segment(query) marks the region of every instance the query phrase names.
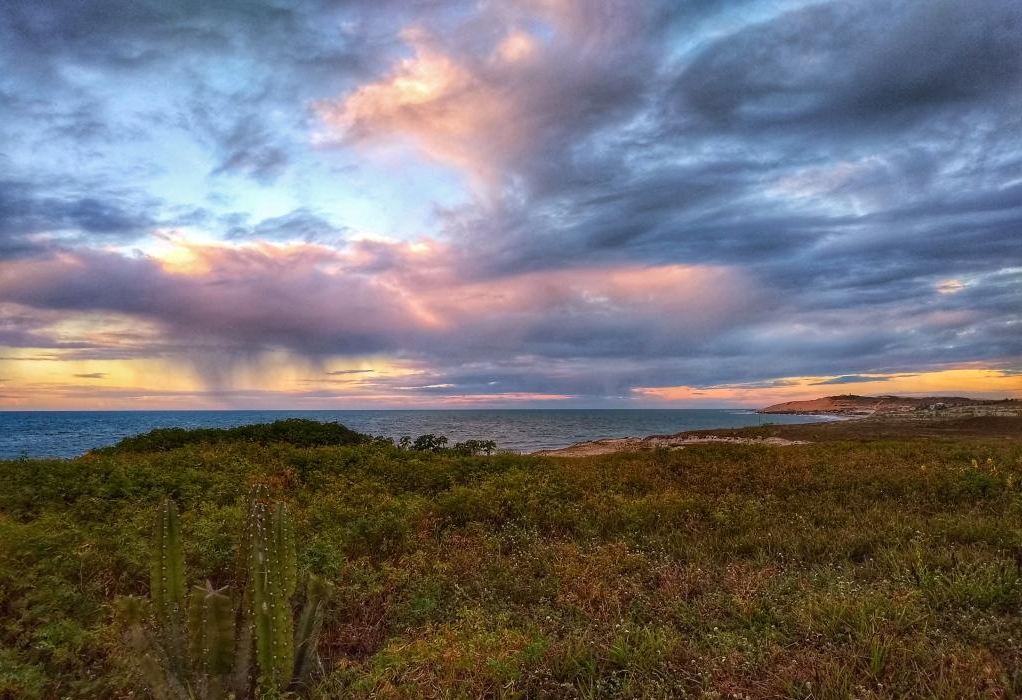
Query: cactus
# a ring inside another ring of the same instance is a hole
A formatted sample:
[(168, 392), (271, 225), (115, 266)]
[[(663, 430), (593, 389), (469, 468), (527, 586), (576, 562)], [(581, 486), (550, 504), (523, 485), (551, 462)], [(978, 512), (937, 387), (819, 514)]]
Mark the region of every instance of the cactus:
[(185, 592), (184, 558), (177, 507), (171, 499), (164, 497), (154, 523), (152, 541), (153, 552), (150, 570), (150, 586), (152, 606), (164, 652), (173, 671), (179, 674), (185, 669), (187, 662), (186, 647), (184, 634)]
[(290, 526), (285, 505), (279, 503), (271, 514), (267, 502), (255, 500), (252, 505), (249, 517), (251, 521), (250, 539), (248, 543), (248, 590), (251, 594), (248, 609), (254, 634), (257, 667), (260, 671), (260, 683), (264, 690), (281, 690), (289, 682), (293, 663), (293, 637), (290, 604), (294, 589), (294, 555), (293, 538), (287, 537)]
[(225, 588), (215, 589), (210, 582), (192, 588), (186, 602), (184, 564), (177, 508), (169, 498), (162, 501), (154, 524), (151, 572), (151, 615), (147, 615), (142, 599), (129, 596), (118, 599), (115, 605), (125, 627), (125, 636), (153, 695), (160, 700), (222, 700), (230, 694), (236, 700), (277, 695), (289, 690), (298, 694), (306, 690), (317, 665), (316, 648), (330, 586), (318, 577), (310, 576), (297, 631), (292, 620), (292, 600), (298, 585), (294, 533), (286, 504), (271, 504), (265, 486), (255, 487), (247, 518), (238, 571), (241, 600), (236, 604)]

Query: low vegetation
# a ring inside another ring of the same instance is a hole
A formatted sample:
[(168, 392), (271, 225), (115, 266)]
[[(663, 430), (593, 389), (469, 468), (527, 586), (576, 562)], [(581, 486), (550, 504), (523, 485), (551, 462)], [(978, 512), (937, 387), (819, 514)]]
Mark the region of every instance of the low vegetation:
[(317, 648), (324, 667), (309, 694), (321, 698), (1009, 698), (1022, 693), (1022, 441), (999, 438), (840, 440), (784, 447), (716, 443), (573, 460), (505, 454), (478, 456), (446, 448), (412, 450), (369, 438), (324, 447), (260, 438), (193, 440), (185, 433), (177, 446), (155, 439), (64, 461), (14, 460), (0, 466), (0, 699), (147, 697), (146, 684), (114, 608), (119, 596), (150, 596), (151, 522), (165, 496), (177, 502), (189, 583), (209, 579), (214, 590), (236, 578), (236, 549), (249, 514), (251, 484), (265, 484), (273, 501), (286, 502), (294, 522), (297, 572), (319, 576), (333, 587)]
[(246, 425), (227, 428), (201, 428), (197, 429), (161, 428), (123, 439), (113, 446), (93, 450), (98, 454), (118, 454), (160, 452), (178, 449), (186, 446), (247, 443), (265, 446), (272, 445), (288, 445), (296, 447), (348, 446), (369, 444), (425, 452), (448, 452), (468, 456), (479, 454), (489, 455), (496, 451), (496, 443), (491, 440), (468, 440), (450, 445), (446, 436), (431, 434), (420, 435), (413, 440), (411, 436), (402, 436), (398, 442), (388, 438), (372, 436), (354, 431), (338, 423), (322, 422), (306, 419), (290, 418), (263, 424)]
[(373, 440), (370, 436), (357, 432), (337, 423), (292, 418), (275, 421), (271, 423), (238, 426), (229, 428), (201, 428), (197, 429), (161, 428), (139, 435), (125, 438), (112, 447), (99, 449), (95, 452), (110, 454), (156, 452), (172, 450), (192, 445), (211, 445), (225, 443), (251, 443), (260, 445), (285, 444), (301, 447), (342, 446), (362, 444)]

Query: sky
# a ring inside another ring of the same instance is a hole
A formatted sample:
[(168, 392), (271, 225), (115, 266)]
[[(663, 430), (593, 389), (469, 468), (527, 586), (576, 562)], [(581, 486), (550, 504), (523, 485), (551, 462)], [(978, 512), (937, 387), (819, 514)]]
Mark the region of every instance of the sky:
[(1022, 397), (1022, 5), (1016, 0), (725, 0), (219, 0), (5, 0), (0, 7), (0, 409), (635, 407), (751, 406), (831, 394), (963, 394), (987, 398)]

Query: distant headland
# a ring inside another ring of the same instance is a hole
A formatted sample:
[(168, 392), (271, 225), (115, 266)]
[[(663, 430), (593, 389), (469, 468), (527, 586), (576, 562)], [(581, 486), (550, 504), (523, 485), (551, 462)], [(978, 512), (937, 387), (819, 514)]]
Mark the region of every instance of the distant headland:
[(989, 400), (950, 396), (914, 397), (884, 396), (863, 396), (846, 394), (808, 400), (784, 402), (759, 409), (761, 414), (823, 414), (857, 416), (881, 414), (897, 414), (920, 411), (967, 413), (978, 412), (985, 414), (1013, 413), (1022, 408), (1022, 401), (1015, 399)]

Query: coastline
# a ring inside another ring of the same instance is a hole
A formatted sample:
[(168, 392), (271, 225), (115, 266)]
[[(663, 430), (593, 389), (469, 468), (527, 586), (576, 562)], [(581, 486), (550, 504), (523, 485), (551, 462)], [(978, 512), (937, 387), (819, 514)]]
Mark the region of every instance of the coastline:
[(804, 412), (800, 415), (827, 415), (831, 419), (795, 425), (767, 424), (761, 426), (727, 429), (684, 431), (669, 435), (652, 435), (644, 437), (625, 437), (579, 442), (565, 448), (535, 451), (529, 454), (541, 456), (570, 457), (586, 457), (612, 453), (650, 451), (658, 448), (681, 449), (692, 445), (717, 443), (774, 446), (791, 446), (830, 441), (861, 441), (904, 438), (953, 439), (968, 437), (1022, 440), (1022, 411), (1015, 407), (1003, 410), (972, 407), (961, 410), (830, 414)]
[(0, 459), (29, 458), (71, 458), (159, 428), (225, 428), (295, 418), (337, 422), (359, 432), (398, 440), (404, 435), (443, 434), (452, 444), (467, 440), (494, 440), (500, 449), (525, 454), (539, 450), (563, 448), (577, 442), (615, 437), (666, 434), (684, 431), (761, 425), (765, 423), (810, 423), (819, 419), (811, 416), (761, 416), (750, 410), (740, 412), (729, 409), (539, 409), (359, 410), (202, 411), (0, 412)]
[[(649, 450), (660, 448), (679, 449), (689, 445), (715, 443), (783, 446), (809, 444), (810, 440), (792, 439), (777, 436), (741, 435), (733, 433), (737, 431), (747, 431), (773, 427), (777, 424), (767, 423), (761, 425), (742, 428), (727, 428), (681, 431), (677, 433), (652, 435), (642, 437), (632, 436), (577, 442), (566, 447), (534, 451), (527, 454), (542, 456), (559, 456), (563, 457), (592, 456), (617, 452), (627, 452)], [(823, 413), (800, 413), (796, 415), (813, 415), (825, 419), (818, 422), (800, 424), (804, 427), (837, 422), (844, 422), (866, 418), (860, 415), (843, 415)], [(757, 411), (761, 415), (770, 415)]]

